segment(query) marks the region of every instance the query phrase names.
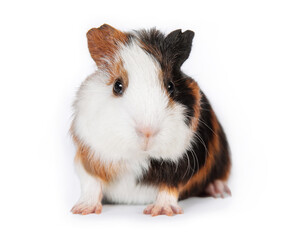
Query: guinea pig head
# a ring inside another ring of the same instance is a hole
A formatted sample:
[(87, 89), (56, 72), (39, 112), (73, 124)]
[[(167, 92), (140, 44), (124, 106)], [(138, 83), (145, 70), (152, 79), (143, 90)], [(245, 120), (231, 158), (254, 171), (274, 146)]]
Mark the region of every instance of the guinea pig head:
[(108, 25), (103, 25), (99, 28), (93, 28), (87, 33), (88, 45), (90, 53), (97, 65), (98, 69), (96, 73), (88, 78), (80, 88), (75, 105), (75, 130), (84, 142), (91, 146), (98, 155), (103, 159), (117, 160), (124, 159), (133, 160), (145, 155), (157, 159), (168, 159), (173, 161), (180, 157), (191, 144), (193, 136), (193, 129), (190, 117), (195, 113), (196, 95), (200, 93), (198, 88), (191, 89), (191, 81), (180, 72), (180, 67), (190, 54), (194, 32), (188, 31), (183, 33), (179, 29), (166, 36), (154, 29), (147, 31), (138, 31), (130, 33), (124, 33)]

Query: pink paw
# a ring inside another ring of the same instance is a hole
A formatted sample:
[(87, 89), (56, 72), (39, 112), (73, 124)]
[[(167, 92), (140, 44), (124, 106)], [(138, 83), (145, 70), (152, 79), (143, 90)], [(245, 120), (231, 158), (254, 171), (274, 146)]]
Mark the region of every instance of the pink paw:
[(169, 205), (167, 204), (163, 205), (159, 205), (151, 204), (153, 205), (149, 205), (144, 209), (143, 213), (146, 214), (153, 216), (163, 215), (172, 216), (175, 214), (182, 214), (183, 212), (183, 210), (177, 205)]
[(209, 184), (206, 189), (206, 193), (215, 198), (221, 197), (222, 198), (229, 195), (230, 196), (231, 196), (231, 192), (229, 188), (225, 182), (220, 180), (215, 180), (215, 181)]
[(102, 205), (103, 204), (99, 203), (93, 205), (86, 203), (82, 202), (78, 202), (71, 210), (72, 213), (75, 214), (80, 214), (85, 215), (94, 213), (96, 214), (100, 214), (102, 211)]

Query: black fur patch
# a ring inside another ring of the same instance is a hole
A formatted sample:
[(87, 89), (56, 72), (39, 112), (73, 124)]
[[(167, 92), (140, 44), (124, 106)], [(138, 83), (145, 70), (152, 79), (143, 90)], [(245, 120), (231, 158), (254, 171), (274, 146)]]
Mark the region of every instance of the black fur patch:
[[(187, 81), (193, 81), (191, 78), (187, 77), (184, 73), (180, 71), (180, 67), (189, 56), (190, 52), (191, 52), (192, 42), (194, 36), (194, 32), (188, 30), (183, 33), (179, 30), (175, 30), (166, 36), (162, 33), (155, 29), (147, 30), (142, 30), (136, 33), (140, 39), (144, 44), (144, 50), (153, 55), (159, 62), (162, 69), (163, 75), (164, 86), (167, 86), (169, 82), (173, 82), (175, 87), (175, 91), (173, 96), (170, 97), (174, 100), (179, 102), (186, 106), (189, 111), (187, 115), (192, 117), (194, 115), (193, 108), (195, 101), (195, 96), (191, 95), (192, 90), (187, 86)], [(189, 124), (189, 119), (188, 117), (186, 123)]]
[[(164, 71), (168, 70), (166, 69), (172, 67), (175, 69), (180, 69), (181, 66), (189, 56), (191, 51), (193, 36), (194, 38), (194, 32), (187, 30), (183, 34), (181, 30), (176, 30), (172, 32), (166, 36), (156, 29), (152, 29), (147, 31), (145, 30), (138, 31), (137, 34), (140, 39), (144, 44), (145, 50), (152, 54), (159, 60), (163, 70)], [(145, 47), (150, 47), (150, 51), (148, 48)], [(159, 55), (159, 54), (161, 54), (161, 59)]]
[(208, 142), (212, 140), (213, 136), (213, 130), (212, 125), (210, 121), (211, 117), (210, 112), (211, 109), (209, 103), (204, 96), (202, 100), (202, 105), (206, 109), (201, 111), (202, 116), (201, 121), (198, 126), (198, 130), (196, 134), (195, 139), (192, 150), (186, 151), (180, 159), (175, 163), (166, 160), (160, 159), (150, 159), (150, 166), (148, 172), (146, 172), (140, 182), (154, 185), (165, 184), (170, 186), (177, 187), (180, 183), (185, 184), (194, 174), (198, 172), (200, 168), (204, 166), (208, 152)]
[[(228, 171), (230, 166), (229, 149), (225, 134), (221, 126), (217, 134), (214, 132), (211, 114), (212, 110), (211, 106), (204, 93), (201, 93), (201, 103), (200, 118), (193, 145), (193, 149), (186, 151), (180, 159), (175, 163), (171, 162), (166, 159), (150, 159), (149, 169), (138, 182), (144, 184), (158, 185), (163, 184), (174, 187), (187, 183), (191, 177), (201, 169), (205, 164), (207, 158), (209, 142), (215, 137), (219, 137), (220, 147), (221, 151), (214, 156), (216, 164), (213, 166), (211, 174), (202, 181), (201, 186), (196, 186), (188, 193), (184, 193), (181, 198), (201, 193), (208, 183), (222, 177)], [(192, 42), (194, 35), (193, 31), (187, 31), (183, 33), (179, 29), (166, 36), (156, 29), (152, 29), (148, 31), (143, 30), (137, 33), (138, 37), (144, 44), (144, 48), (148, 53), (153, 55), (159, 62), (163, 71), (164, 81), (166, 87), (168, 82), (172, 81), (175, 86), (175, 93), (172, 97), (174, 101), (178, 102), (187, 107), (186, 125), (189, 125), (194, 115), (193, 107), (196, 100), (191, 89), (187, 83), (194, 80), (183, 73), (179, 68), (189, 56), (191, 50)]]
[(171, 63), (172, 61), (173, 65), (174, 70), (175, 69), (179, 69), (185, 61), (189, 56), (191, 51), (192, 43), (192, 41), (194, 37), (194, 32), (187, 30), (183, 34), (181, 30), (176, 30), (167, 35), (167, 36), (164, 40), (163, 48), (162, 50), (163, 58), (167, 61), (167, 65)]

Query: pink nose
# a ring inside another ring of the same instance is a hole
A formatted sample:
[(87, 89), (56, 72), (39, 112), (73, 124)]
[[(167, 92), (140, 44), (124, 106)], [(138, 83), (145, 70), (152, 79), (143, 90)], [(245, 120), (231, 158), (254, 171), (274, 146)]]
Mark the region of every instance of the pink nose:
[(146, 127), (142, 127), (140, 128), (136, 128), (136, 133), (137, 131), (138, 136), (143, 137), (148, 139), (149, 138), (155, 136), (158, 132), (158, 131), (153, 129), (153, 128)]

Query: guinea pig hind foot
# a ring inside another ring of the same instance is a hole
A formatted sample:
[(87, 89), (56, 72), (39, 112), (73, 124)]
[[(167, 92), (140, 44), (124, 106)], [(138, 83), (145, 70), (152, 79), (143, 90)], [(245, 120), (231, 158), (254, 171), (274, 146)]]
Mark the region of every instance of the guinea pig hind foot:
[(225, 181), (220, 180), (216, 180), (213, 182), (209, 183), (205, 190), (206, 193), (211, 196), (215, 198), (219, 198), (219, 197), (223, 198), (227, 196), (231, 196), (231, 192), (228, 186)]

